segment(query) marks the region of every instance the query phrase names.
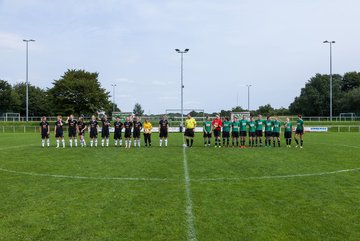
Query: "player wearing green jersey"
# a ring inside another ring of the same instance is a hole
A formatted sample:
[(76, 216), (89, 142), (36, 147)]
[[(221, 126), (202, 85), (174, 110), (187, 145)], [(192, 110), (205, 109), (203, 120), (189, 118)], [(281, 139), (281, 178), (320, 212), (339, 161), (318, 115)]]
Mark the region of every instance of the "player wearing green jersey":
[(257, 147), (259, 143), (260, 148), (262, 145), (263, 129), (264, 120), (263, 120), (261, 115), (259, 115), (257, 120), (255, 121), (256, 123), (256, 145)]
[(239, 145), (239, 138), (240, 124), (236, 117), (234, 117), (234, 121), (232, 123), (232, 146), (235, 147), (235, 140), (236, 142), (236, 147), (240, 146)]
[(276, 139), (277, 141), (278, 147), (280, 147), (280, 136), (281, 122), (279, 121), (277, 117), (276, 116), (273, 122), (273, 147), (275, 147)]
[[(223, 124), (222, 135), (223, 145), (224, 147), (229, 147), (230, 132), (231, 130), (232, 123), (230, 122), (228, 117), (225, 117), (224, 120)], [(225, 145), (225, 140), (226, 142), (226, 146)]]
[(303, 148), (303, 142), (304, 126), (304, 120), (303, 122), (302, 117), (299, 113), (298, 117), (296, 129), (295, 134), (295, 140), (297, 144), (296, 147), (298, 147), (299, 143), (297, 137), (300, 136), (300, 148)]
[(248, 121), (246, 119), (246, 115), (243, 115), (243, 118), (239, 121), (240, 123), (240, 134), (241, 144), (241, 148), (245, 148), (246, 138), (247, 133), (246, 133)]
[(210, 121), (208, 116), (206, 116), (206, 118), (204, 122), (203, 123), (203, 130), (204, 144), (205, 148), (206, 146), (210, 146), (211, 144), (212, 133), (211, 130), (212, 122)]
[(271, 138), (273, 134), (273, 121), (272, 121), (270, 116), (267, 116), (267, 120), (265, 122), (265, 147), (271, 147)]
[(249, 147), (254, 147), (256, 134), (256, 122), (253, 117), (252, 115), (250, 118), (250, 121), (248, 122), (249, 130)]
[(284, 124), (284, 129), (285, 127), (284, 134), (284, 135), (286, 142), (287, 147), (289, 148), (291, 147), (292, 135), (292, 124), (289, 119), (290, 118), (286, 118), (286, 122)]

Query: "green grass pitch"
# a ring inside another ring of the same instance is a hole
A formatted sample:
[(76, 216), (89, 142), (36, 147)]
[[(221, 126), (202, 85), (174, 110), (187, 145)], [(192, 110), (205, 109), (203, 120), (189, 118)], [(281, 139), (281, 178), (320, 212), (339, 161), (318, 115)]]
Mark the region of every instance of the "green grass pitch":
[[(0, 134), (0, 240), (145, 240), (342, 240), (360, 240), (360, 133), (322, 133), (305, 135), (304, 149), (283, 147), (273, 148), (241, 149), (237, 148), (203, 148), (201, 134), (197, 134), (194, 147), (185, 151), (189, 182), (185, 182), (184, 157), (181, 134), (170, 134), (168, 148), (158, 148), (158, 134), (154, 133), (152, 148), (128, 149), (111, 147), (54, 149), (54, 138), (51, 148), (41, 148), (39, 134)], [(191, 195), (187, 198), (187, 187)], [(193, 218), (193, 227), (189, 222)]]

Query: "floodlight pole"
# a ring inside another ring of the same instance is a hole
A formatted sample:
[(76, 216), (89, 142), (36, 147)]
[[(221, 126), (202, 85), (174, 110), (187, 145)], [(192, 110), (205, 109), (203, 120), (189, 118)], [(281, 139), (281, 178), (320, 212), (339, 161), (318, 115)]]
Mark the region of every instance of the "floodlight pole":
[(330, 41), (326, 40), (322, 42), (328, 44), (329, 44), (330, 50), (330, 121), (332, 121), (333, 113), (333, 107), (332, 109), (333, 102), (332, 104), (333, 100), (333, 96), (332, 98), (333, 93), (332, 86), (333, 82), (332, 77), (332, 44), (336, 43), (334, 42), (336, 41)]
[(29, 100), (28, 102), (29, 96), (28, 91), (29, 87), (28, 72), (28, 46), (29, 42), (35, 42), (35, 40), (31, 39), (25, 39), (22, 41), (26, 42), (26, 122), (28, 122), (29, 108)]
[(113, 102), (112, 100), (113, 104), (113, 112), (115, 112), (115, 90), (116, 84), (111, 84), (111, 85), (113, 88)]
[(247, 108), (249, 112), (250, 110), (250, 87), (253, 85), (246, 85), (248, 89), (248, 108)]
[(180, 49), (175, 49), (175, 51), (181, 54), (181, 129), (183, 126), (183, 121), (184, 117), (183, 110), (183, 91), (184, 87), (183, 80), (183, 54), (187, 53), (189, 50), (190, 49), (186, 49), (183, 51), (178, 50)]

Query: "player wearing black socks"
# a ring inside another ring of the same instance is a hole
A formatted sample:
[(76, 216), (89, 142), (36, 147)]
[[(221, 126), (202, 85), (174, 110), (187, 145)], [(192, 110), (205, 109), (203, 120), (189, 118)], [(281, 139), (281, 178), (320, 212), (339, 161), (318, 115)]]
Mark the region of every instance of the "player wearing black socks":
[(295, 134), (295, 140), (297, 144), (296, 147), (296, 149), (299, 145), (298, 137), (300, 136), (300, 148), (303, 148), (303, 142), (304, 126), (304, 121), (302, 120), (302, 116), (299, 114), (298, 116), (296, 129)]
[(291, 147), (292, 135), (292, 124), (289, 119), (290, 118), (286, 118), (286, 121), (284, 125), (285, 130), (284, 131), (284, 135), (286, 142), (287, 147), (289, 148)]

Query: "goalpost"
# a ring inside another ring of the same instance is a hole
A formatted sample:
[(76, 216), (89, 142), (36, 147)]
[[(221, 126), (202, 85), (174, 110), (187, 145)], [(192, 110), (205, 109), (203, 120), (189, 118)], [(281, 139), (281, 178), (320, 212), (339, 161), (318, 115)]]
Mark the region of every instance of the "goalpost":
[(250, 119), (250, 112), (231, 112), (231, 121), (235, 120), (233, 119), (235, 118), (239, 119), (238, 120), (243, 118), (243, 114), (244, 115), (248, 118), (246, 119)]
[[(200, 115), (202, 116), (197, 116), (195, 117), (193, 116), (194, 119), (198, 121), (198, 120), (203, 121), (204, 121), (205, 117), (204, 115), (205, 111), (204, 109), (183, 109), (184, 115), (184, 119), (186, 119), (187, 112), (188, 113), (194, 111), (202, 114)], [(183, 131), (183, 127), (181, 125), (181, 116), (175, 116), (173, 117), (176, 122), (180, 122), (179, 123), (178, 127), (172, 127), (177, 129), (177, 131), (181, 132)], [(165, 109), (166, 115), (167, 115), (171, 113), (178, 114), (180, 114), (181, 110), (182, 109)], [(198, 126), (196, 129), (195, 127), (195, 132), (199, 131), (200, 128)], [(202, 128), (201, 129), (202, 131)]]
[(5, 121), (20, 121), (20, 113), (5, 113), (3, 115), (5, 118), (4, 117)]
[(122, 122), (125, 122), (126, 118), (126, 117), (131, 116), (134, 114), (131, 112), (112, 112), (112, 118), (114, 121), (116, 117), (119, 117)]

